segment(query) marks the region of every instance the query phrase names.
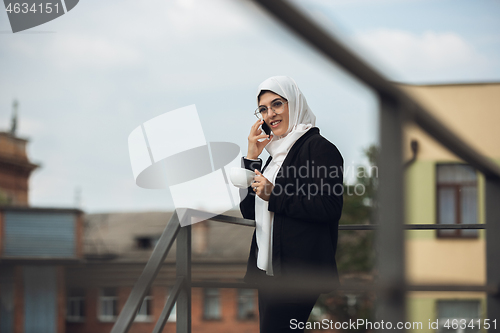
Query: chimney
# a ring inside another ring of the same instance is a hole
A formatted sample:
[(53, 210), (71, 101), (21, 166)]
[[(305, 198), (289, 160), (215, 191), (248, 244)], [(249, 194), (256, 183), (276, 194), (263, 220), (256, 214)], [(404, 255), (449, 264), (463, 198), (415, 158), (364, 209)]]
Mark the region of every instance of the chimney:
[(208, 251), (208, 233), (209, 229), (208, 220), (203, 221), (199, 222), (192, 225), (192, 250), (193, 254), (199, 255), (204, 254)]

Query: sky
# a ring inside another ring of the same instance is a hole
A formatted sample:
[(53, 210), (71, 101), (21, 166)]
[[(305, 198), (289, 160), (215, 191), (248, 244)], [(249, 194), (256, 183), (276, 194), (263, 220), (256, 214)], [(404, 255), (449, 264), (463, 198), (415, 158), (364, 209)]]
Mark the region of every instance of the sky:
[[(30, 205), (45, 207), (80, 207), (89, 213), (127, 211), (167, 210), (174, 208), (169, 189), (153, 190), (137, 187), (133, 177), (127, 145), (128, 135), (139, 125), (168, 111), (195, 104), (207, 142), (235, 142), (245, 156), (250, 126), (255, 122), (256, 92), (258, 84), (273, 75), (288, 75), (296, 80), (316, 117), (321, 134), (336, 145), (342, 154), (346, 168), (368, 163), (362, 151), (378, 141), (377, 98), (370, 90), (288, 31), (250, 0), (147, 0), (139, 2), (128, 0), (81, 0), (73, 10), (50, 22), (16, 34), (12, 34), (5, 10), (0, 10), (0, 130), (9, 130), (13, 99), (19, 100), (18, 136), (29, 139), (28, 154), (32, 161), (42, 166), (30, 176)], [(422, 83), (500, 82), (500, 2), (491, 0), (294, 0), (294, 4), (392, 81), (420, 84)], [(176, 124), (184, 130), (177, 140), (187, 140), (190, 135), (190, 123)], [(74, 199), (78, 188), (82, 199)]]

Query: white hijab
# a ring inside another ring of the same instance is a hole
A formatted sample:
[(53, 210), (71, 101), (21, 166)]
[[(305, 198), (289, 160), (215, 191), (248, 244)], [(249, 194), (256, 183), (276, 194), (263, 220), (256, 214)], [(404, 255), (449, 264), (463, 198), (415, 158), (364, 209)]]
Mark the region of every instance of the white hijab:
[[(276, 176), (293, 144), (311, 128), (315, 126), (315, 116), (309, 108), (305, 98), (300, 90), (294, 80), (286, 76), (275, 76), (266, 80), (259, 85), (257, 95), (258, 96), (262, 90), (269, 90), (279, 95), (288, 101), (289, 115), (289, 123), (287, 131), (280, 137), (274, 135), (270, 142), (265, 148), (273, 158), (262, 175), (275, 185)], [(256, 195), (255, 203), (256, 239), (258, 248), (257, 259), (257, 267), (266, 271), (266, 275), (273, 275), (272, 262), (272, 241), (274, 212), (268, 211), (268, 201), (265, 201)]]

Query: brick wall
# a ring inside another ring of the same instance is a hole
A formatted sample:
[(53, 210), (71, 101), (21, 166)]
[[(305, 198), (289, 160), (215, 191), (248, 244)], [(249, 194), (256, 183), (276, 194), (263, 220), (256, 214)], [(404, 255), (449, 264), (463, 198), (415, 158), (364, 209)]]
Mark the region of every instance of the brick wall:
[[(203, 288), (192, 288), (192, 331), (198, 333), (231, 333), (235, 332), (242, 333), (257, 333), (259, 330), (258, 317), (252, 320), (237, 320), (237, 289), (220, 289), (221, 316), (221, 320), (210, 320), (208, 321), (203, 319)], [(256, 314), (258, 313), (257, 298), (257, 293), (255, 293), (254, 305)]]
[[(237, 289), (220, 289), (221, 320), (205, 320), (203, 317), (203, 290), (200, 288), (192, 288), (192, 331), (198, 333), (255, 333), (259, 332), (258, 318), (251, 320), (237, 320)], [(99, 288), (88, 288), (86, 295), (86, 317), (84, 323), (66, 323), (66, 332), (77, 333), (108, 333), (114, 324), (102, 322), (98, 319), (98, 302)], [(153, 296), (152, 305), (152, 320), (149, 322), (134, 322), (129, 331), (131, 333), (141, 333), (152, 332), (155, 324), (165, 304), (168, 291), (168, 288), (164, 286), (153, 286), (151, 292)], [(117, 289), (118, 299), (118, 310), (121, 311), (131, 291), (132, 287), (121, 287)], [(175, 322), (167, 322), (163, 331), (165, 333), (174, 333), (176, 328)], [(257, 298), (257, 292), (254, 299), (255, 312), (258, 313)]]

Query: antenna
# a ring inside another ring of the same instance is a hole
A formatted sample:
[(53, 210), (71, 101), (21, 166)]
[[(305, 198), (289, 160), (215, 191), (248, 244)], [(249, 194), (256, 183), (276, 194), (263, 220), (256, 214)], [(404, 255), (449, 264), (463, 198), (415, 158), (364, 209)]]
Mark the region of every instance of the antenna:
[(75, 189), (74, 196), (74, 203), (75, 207), (81, 209), (82, 207), (81, 191), (81, 187), (79, 186), (78, 185)]
[(18, 109), (18, 101), (15, 99), (13, 102), (13, 112), (11, 122), (11, 127), (10, 134), (13, 136), (17, 135), (16, 134), (17, 125)]

